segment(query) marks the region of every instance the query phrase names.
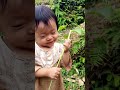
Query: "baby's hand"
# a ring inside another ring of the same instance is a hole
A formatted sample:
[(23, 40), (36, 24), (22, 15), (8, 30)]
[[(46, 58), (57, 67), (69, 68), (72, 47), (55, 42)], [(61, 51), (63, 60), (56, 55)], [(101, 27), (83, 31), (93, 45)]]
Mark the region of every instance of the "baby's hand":
[(49, 69), (48, 72), (49, 72), (48, 75), (51, 79), (57, 79), (60, 74), (60, 72), (61, 68), (55, 67), (53, 67)]
[(63, 45), (64, 45), (65, 49), (65, 53), (66, 52), (70, 49), (71, 45), (71, 40), (70, 39), (66, 39)]

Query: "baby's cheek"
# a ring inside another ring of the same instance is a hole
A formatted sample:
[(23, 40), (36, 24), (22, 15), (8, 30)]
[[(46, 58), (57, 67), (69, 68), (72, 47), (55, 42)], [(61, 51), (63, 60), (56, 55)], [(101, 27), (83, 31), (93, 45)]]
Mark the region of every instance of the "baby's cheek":
[(58, 35), (58, 34), (57, 33), (54, 37), (57, 41)]

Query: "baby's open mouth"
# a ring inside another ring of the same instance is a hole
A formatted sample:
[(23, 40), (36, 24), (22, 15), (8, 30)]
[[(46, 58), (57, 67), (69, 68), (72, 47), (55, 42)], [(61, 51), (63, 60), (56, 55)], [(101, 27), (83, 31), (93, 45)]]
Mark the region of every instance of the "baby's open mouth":
[(54, 43), (54, 41), (52, 41), (50, 42), (46, 43), (49, 45)]

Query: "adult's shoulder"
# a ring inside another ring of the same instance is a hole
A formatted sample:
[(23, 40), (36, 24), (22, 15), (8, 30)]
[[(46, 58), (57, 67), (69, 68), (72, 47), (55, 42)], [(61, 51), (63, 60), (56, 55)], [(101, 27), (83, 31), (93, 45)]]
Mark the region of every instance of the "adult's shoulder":
[(3, 43), (3, 41), (1, 35), (0, 38), (0, 47)]
[(1, 35), (0, 38), (0, 53), (4, 48), (5, 47), (4, 40), (3, 42)]

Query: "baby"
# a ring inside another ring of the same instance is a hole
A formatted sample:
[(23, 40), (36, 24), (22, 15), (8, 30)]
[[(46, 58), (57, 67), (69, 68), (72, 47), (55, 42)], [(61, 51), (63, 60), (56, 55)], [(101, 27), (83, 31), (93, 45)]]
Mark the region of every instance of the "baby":
[[(53, 13), (51, 9), (46, 6), (42, 5), (35, 7), (35, 19), (36, 23), (35, 34), (35, 78), (36, 76), (35, 90), (48, 90), (50, 83), (51, 80), (53, 80), (53, 82), (51, 86), (51, 90), (64, 90), (64, 87), (62, 77), (60, 71), (62, 66), (63, 67), (67, 69), (65, 70), (70, 70), (72, 65), (72, 62), (71, 57), (69, 51), (69, 49), (71, 46), (70, 40), (67, 40), (62, 44), (56, 42), (58, 37), (58, 31), (57, 33), (58, 25), (57, 18), (55, 14)], [(61, 61), (58, 67), (56, 67), (57, 64), (61, 54), (63, 50), (64, 48), (64, 53)]]

